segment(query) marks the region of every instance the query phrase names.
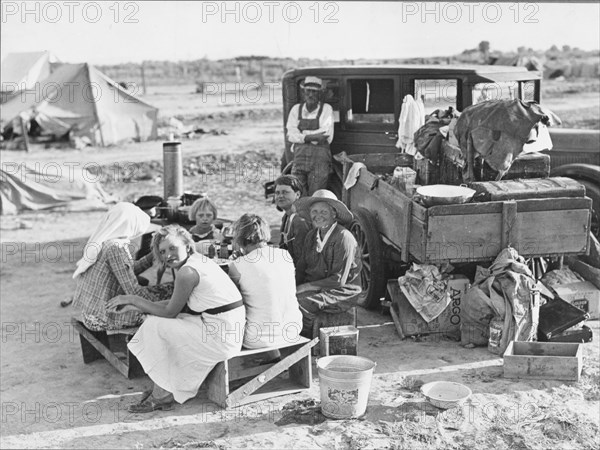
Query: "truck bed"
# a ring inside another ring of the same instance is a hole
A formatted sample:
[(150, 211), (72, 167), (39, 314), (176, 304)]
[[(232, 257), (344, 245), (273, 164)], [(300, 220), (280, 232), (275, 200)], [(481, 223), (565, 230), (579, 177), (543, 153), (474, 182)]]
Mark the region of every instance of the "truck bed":
[[(382, 240), (400, 252), (404, 261), (411, 259), (424, 263), (484, 261), (494, 259), (503, 247), (512, 246), (524, 257), (533, 257), (588, 253), (591, 214), (591, 201), (588, 197), (576, 198), (562, 198), (526, 199), (425, 207), (410, 198), (402, 191), (397, 189), (382, 179), (381, 174), (391, 173), (401, 160), (394, 154), (365, 154), (338, 157), (344, 164), (345, 175), (355, 161), (363, 162), (368, 170), (362, 169), (356, 184), (349, 190), (344, 192), (343, 200), (350, 209), (365, 208), (375, 217)], [(371, 167), (377, 167), (378, 174), (370, 172)]]

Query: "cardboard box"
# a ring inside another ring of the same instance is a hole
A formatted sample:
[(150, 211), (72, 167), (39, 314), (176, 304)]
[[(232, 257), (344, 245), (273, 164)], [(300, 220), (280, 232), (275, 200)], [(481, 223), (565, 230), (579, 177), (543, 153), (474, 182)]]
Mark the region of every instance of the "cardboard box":
[(583, 349), (582, 344), (576, 343), (525, 342), (511, 341), (504, 354), (503, 368), (505, 378), (513, 378), (547, 380), (556, 380), (579, 381), (582, 369), (582, 359)]
[(553, 288), (556, 293), (560, 298), (589, 313), (590, 319), (600, 319), (600, 290), (596, 288), (593, 284), (587, 281), (579, 282), (560, 285)]
[(388, 291), (392, 300), (392, 316), (396, 315), (398, 331), (402, 338), (410, 336), (433, 334), (441, 334), (456, 339), (460, 339), (460, 321), (461, 301), (464, 294), (469, 286), (469, 281), (467, 277), (463, 275), (456, 275), (448, 282), (448, 293), (451, 297), (451, 301), (442, 313), (428, 324), (415, 309), (404, 295), (399, 287), (397, 279), (388, 280)]

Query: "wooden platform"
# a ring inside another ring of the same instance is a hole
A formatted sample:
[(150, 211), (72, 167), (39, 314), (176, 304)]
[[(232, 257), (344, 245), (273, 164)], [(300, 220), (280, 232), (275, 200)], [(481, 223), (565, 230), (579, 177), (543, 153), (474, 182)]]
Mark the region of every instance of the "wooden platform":
[[(273, 347), (249, 350), (244, 349), (236, 356), (216, 365), (207, 378), (205, 382), (208, 388), (208, 398), (224, 408), (240, 406), (249, 403), (263, 400), (276, 396), (299, 392), (310, 388), (312, 376), (311, 355), (311, 348), (319, 342), (318, 338), (311, 340), (301, 337), (294, 343), (279, 347)], [(281, 361), (275, 363), (267, 362), (269, 352), (279, 350), (281, 357)]]
[(71, 323), (75, 330), (79, 333), (82, 351), (83, 361), (87, 364), (100, 358), (104, 358), (123, 375), (129, 379), (139, 377), (145, 374), (138, 360), (127, 348), (127, 344), (136, 332), (138, 328), (132, 328), (113, 331), (109, 334), (106, 332), (98, 332), (92, 331), (85, 327), (78, 317), (72, 317)]

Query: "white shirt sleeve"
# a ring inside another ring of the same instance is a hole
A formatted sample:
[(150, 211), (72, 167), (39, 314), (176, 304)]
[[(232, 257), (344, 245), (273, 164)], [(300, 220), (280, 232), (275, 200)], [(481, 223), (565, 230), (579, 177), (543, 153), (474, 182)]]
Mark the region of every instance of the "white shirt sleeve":
[(299, 122), (298, 117), (298, 113), (300, 105), (298, 103), (292, 107), (289, 114), (286, 126), (287, 134), (287, 138), (290, 143), (304, 143), (304, 135), (300, 131), (298, 127)]
[(333, 109), (330, 104), (324, 103), (323, 106), (323, 110), (320, 117), (320, 126), (318, 130), (314, 130), (307, 133), (314, 134), (324, 132), (327, 137), (328, 142), (330, 145), (333, 139), (334, 130), (334, 126)]

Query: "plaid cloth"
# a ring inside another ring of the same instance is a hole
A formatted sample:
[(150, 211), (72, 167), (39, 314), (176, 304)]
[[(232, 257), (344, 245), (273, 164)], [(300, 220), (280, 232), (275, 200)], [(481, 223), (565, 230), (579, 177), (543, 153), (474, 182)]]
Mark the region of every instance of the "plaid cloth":
[(102, 331), (108, 329), (119, 329), (138, 325), (143, 319), (144, 314), (137, 312), (130, 312), (114, 314), (107, 314), (106, 307), (107, 301), (118, 295), (126, 294), (139, 296), (153, 302), (169, 298), (173, 288), (142, 287), (137, 283), (136, 275), (143, 272), (152, 266), (153, 260), (152, 254), (148, 254), (139, 260), (134, 262), (129, 249), (129, 242), (124, 240), (110, 240), (104, 242), (95, 264), (77, 278), (77, 285), (74, 297), (74, 306), (82, 309), (82, 315), (85, 326), (94, 331)]

